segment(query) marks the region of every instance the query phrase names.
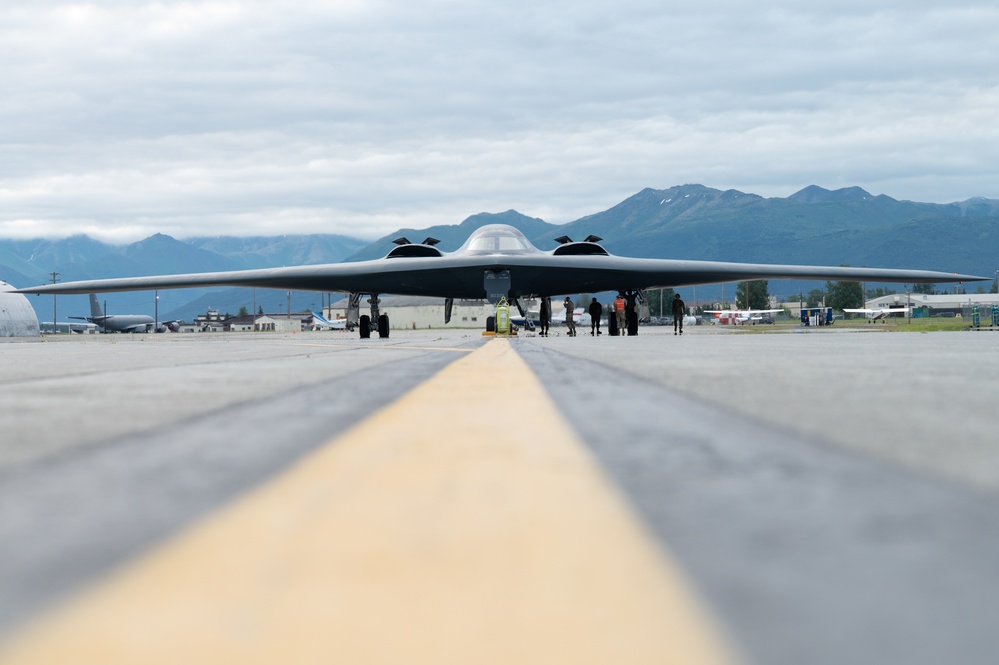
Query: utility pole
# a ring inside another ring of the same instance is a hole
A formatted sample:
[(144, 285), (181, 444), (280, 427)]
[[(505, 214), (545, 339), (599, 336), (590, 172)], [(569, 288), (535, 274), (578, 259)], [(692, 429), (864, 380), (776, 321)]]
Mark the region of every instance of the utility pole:
[(908, 320), (907, 324), (912, 326), (912, 298), (909, 294), (909, 286), (907, 283), (905, 286), (905, 316)]
[[(56, 294), (53, 294), (53, 311), (52, 334), (57, 334), (57, 298)], [(58, 276), (62, 273), (55, 272), (50, 273), (52, 282), (55, 285), (58, 281)]]

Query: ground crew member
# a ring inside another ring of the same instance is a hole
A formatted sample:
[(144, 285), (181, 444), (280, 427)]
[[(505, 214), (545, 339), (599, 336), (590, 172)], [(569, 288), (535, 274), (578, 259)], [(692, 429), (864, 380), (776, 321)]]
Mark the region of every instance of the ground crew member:
[[(637, 334), (637, 318), (636, 305), (639, 292), (631, 290), (625, 293), (625, 299), (626, 303), (625, 308), (625, 314), (626, 326), (628, 327), (627, 334), (632, 335)], [(630, 328), (633, 322), (635, 329)]]
[(591, 318), (591, 336), (600, 335), (600, 320), (602, 312), (602, 306), (594, 296), (588, 308), (588, 312)]
[(679, 334), (682, 334), (683, 322), (683, 318), (686, 312), (684, 303), (681, 299), (679, 294), (676, 294), (672, 304), (672, 313), (674, 320), (674, 335), (678, 334), (677, 330), (679, 330)]
[(539, 317), (540, 319), (540, 336), (548, 336), (550, 319), (551, 319), (551, 301), (550, 297), (541, 297)]
[(576, 336), (574, 317), (574, 311), (575, 307), (573, 302), (568, 295), (564, 300), (565, 314), (565, 321), (569, 336)]
[(627, 326), (625, 313), (626, 303), (625, 299), (622, 293), (619, 293), (613, 302), (614, 314), (616, 318), (618, 335), (625, 335)]

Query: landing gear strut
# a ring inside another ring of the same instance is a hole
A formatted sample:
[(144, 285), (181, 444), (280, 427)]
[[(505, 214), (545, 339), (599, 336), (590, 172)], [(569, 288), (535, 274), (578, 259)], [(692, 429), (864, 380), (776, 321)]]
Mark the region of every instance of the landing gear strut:
[(535, 326), (531, 318), (529, 317), (527, 312), (516, 297), (512, 297), (512, 302), (516, 307), (521, 316), (524, 320), (524, 329), (530, 331), (535, 331)]
[[(370, 307), (370, 315), (361, 315), (357, 318), (360, 338), (369, 339), (373, 331), (377, 331), (379, 338), (389, 338), (389, 317), (384, 314), (380, 314), (379, 307), (380, 300), (377, 294), (371, 294), (368, 300)], [(359, 314), (361, 293), (352, 293), (349, 298), (348, 305), (348, 325), (352, 324), (354, 317)]]

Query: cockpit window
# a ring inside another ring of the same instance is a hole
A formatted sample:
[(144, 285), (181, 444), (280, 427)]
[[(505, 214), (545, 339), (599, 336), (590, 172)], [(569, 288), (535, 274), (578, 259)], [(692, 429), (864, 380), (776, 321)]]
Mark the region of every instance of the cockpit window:
[(530, 252), (538, 251), (526, 238), (521, 232), (512, 227), (504, 225), (487, 225), (479, 229), (467, 240), (462, 249), (467, 252), (471, 253), (488, 254), (493, 253), (506, 254)]
[(473, 251), (496, 252), (514, 251), (527, 249), (527, 245), (518, 238), (502, 236), (490, 236), (475, 237), (469, 244), (468, 249)]

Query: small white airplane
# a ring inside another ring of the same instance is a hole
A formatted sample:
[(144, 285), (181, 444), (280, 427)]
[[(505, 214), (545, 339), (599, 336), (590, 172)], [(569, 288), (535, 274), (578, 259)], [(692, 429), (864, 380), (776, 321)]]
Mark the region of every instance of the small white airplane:
[(347, 330), (347, 319), (338, 319), (334, 321), (330, 321), (317, 312), (312, 312), (312, 322), (313, 330), (319, 329), (340, 330)]
[(716, 322), (725, 325), (739, 325), (754, 324), (762, 320), (762, 314), (782, 312), (782, 309), (750, 309), (744, 310), (705, 310), (705, 313), (715, 314)]
[[(591, 323), (591, 317), (585, 308), (581, 307), (575, 307), (573, 313), (573, 321), (576, 326), (580, 328), (585, 327), (589, 327)], [(552, 307), (553, 311), (551, 317), (551, 325), (565, 325), (566, 321), (566, 313), (564, 307), (559, 307), (560, 303), (554, 303)]]
[(887, 317), (891, 314), (899, 313), (904, 314), (909, 312), (909, 307), (893, 307), (877, 308), (873, 309), (869, 308), (847, 308), (842, 311), (849, 313), (861, 313), (871, 320), (876, 320)]

